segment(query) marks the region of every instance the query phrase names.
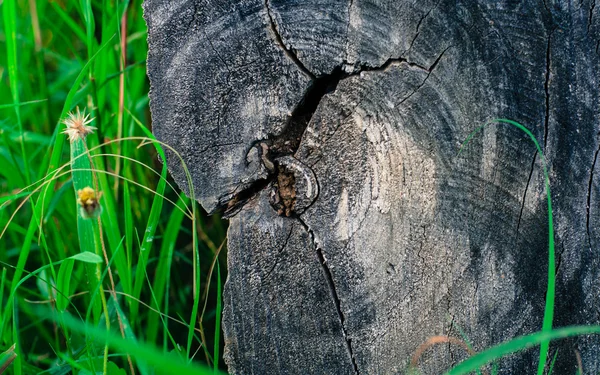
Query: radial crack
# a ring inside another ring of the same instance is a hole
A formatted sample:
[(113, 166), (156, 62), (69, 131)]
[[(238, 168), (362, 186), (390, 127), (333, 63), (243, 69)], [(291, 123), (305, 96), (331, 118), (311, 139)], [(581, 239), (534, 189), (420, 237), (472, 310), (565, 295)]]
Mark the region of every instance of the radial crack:
[(413, 45), (420, 33), (420, 27), (422, 23), (430, 14), (435, 8), (437, 8), (441, 1), (442, 0), (439, 0), (436, 4), (427, 11), (419, 20), (416, 27), (415, 35), (412, 39), (409, 45), (409, 47), (405, 52), (405, 54), (409, 52), (412, 49)]
[(405, 63), (409, 66), (429, 73), (431, 69), (422, 66), (416, 63), (410, 62), (400, 56), (399, 58), (390, 58), (381, 65), (376, 67), (372, 67), (365, 64), (360, 66), (359, 70), (343, 77), (344, 78), (351, 76), (358, 75), (363, 72), (370, 72), (385, 71), (391, 66), (395, 64)]
[[(287, 155), (294, 155), (299, 146), (301, 138), (324, 95), (336, 89), (338, 83), (343, 76), (340, 67), (331, 74), (325, 75), (318, 78), (314, 78), (279, 134), (269, 135), (267, 139), (256, 140), (250, 148), (259, 150), (264, 164), (265, 160), (278, 158)], [(223, 211), (223, 218), (229, 218), (238, 213), (246, 203), (254, 197), (262, 190), (268, 187), (276, 178), (279, 172), (265, 165), (268, 176), (240, 186), (238, 191), (231, 192), (222, 196), (217, 207), (214, 211)], [(264, 151), (262, 146), (266, 147)]]
[(596, 150), (590, 172), (590, 176), (588, 186), (587, 196), (586, 215), (586, 227), (588, 242), (590, 249), (592, 248), (591, 242), (590, 221), (591, 196), (592, 187), (593, 183), (593, 179), (595, 167), (600, 149), (600, 143), (597, 150)]
[[(402, 104), (403, 103), (415, 94), (419, 89), (423, 87), (433, 71), (438, 64), (442, 57), (448, 49), (449, 49), (453, 46), (448, 46), (437, 58), (431, 66), (427, 69), (424, 70), (427, 71), (427, 74), (423, 81), (408, 95), (402, 99), (400, 100), (398, 104)], [(424, 68), (419, 67), (422, 69)]]
[[(270, 28), (278, 45), (297, 66), (302, 71), (312, 79), (300, 101), (298, 103), (287, 120), (282, 130), (277, 134), (270, 134), (267, 138), (256, 140), (250, 147), (250, 150), (261, 147), (259, 145), (263, 145), (267, 150), (260, 152), (264, 159), (273, 159), (288, 155), (293, 156), (298, 149), (303, 135), (317, 108), (325, 95), (335, 91), (340, 81), (352, 76), (359, 75), (360, 73), (369, 71), (384, 71), (394, 64), (404, 63), (410, 67), (424, 71), (427, 75), (419, 87), (402, 101), (402, 103), (423, 86), (447, 50), (453, 46), (449, 46), (436, 59), (428, 69), (415, 63), (407, 62), (405, 58), (390, 58), (379, 67), (361, 66), (358, 71), (352, 73), (344, 72), (342, 65), (335, 67), (331, 73), (317, 77), (309, 71), (297, 57), (292, 48), (287, 48), (279, 32), (268, 1), (264, 0), (269, 20)], [(267, 176), (263, 176), (255, 181), (241, 185), (237, 188), (236, 191), (221, 196), (217, 208), (213, 211), (223, 211), (224, 217), (231, 217), (238, 213), (246, 203), (258, 194), (257, 193), (269, 186), (276, 178), (278, 171), (268, 167), (266, 164)], [(267, 155), (262, 155), (262, 152), (266, 152)]]
[(544, 87), (545, 97), (545, 109), (544, 132), (544, 150), (546, 149), (548, 138), (549, 119), (550, 99), (549, 89), (551, 61), (550, 62), (551, 52), (551, 38), (553, 33), (555, 29), (553, 29), (548, 36), (547, 46), (546, 53), (546, 66)]
[(589, 11), (588, 23), (587, 28), (587, 34), (589, 34), (593, 19), (593, 12), (596, 5), (596, 1), (594, 0), (591, 5)]
[(295, 217), (304, 227), (309, 234), (316, 252), (317, 257), (321, 266), (327, 283), (329, 287), (332, 298), (334, 302), (339, 319), (347, 350), (351, 360), (355, 374), (358, 375), (359, 373), (352, 346), (351, 339), (348, 334), (345, 324), (345, 318), (341, 306), (341, 302), (338, 294), (335, 285), (331, 271), (324, 257), (322, 250), (317, 245), (314, 238), (314, 233), (300, 217), (296, 216)]
[(527, 182), (523, 195), (522, 200), (522, 202), (518, 219), (517, 227), (516, 232), (517, 240), (519, 233), (520, 225), (524, 208), (525, 204), (525, 201), (528, 189), (533, 173), (535, 165), (535, 161), (538, 153), (536, 149), (534, 154), (528, 179)]
[(348, 51), (349, 36), (349, 32), (351, 20), (352, 8), (354, 4), (354, 0), (349, 0), (349, 5), (347, 9), (348, 15), (348, 22), (346, 28), (346, 39), (347, 37), (346, 44), (346, 58), (348, 54), (347, 49)]
[(307, 69), (304, 65), (298, 58), (296, 54), (292, 48), (288, 48), (285, 44), (278, 30), (277, 25), (272, 15), (271, 10), (269, 3), (269, 0), (265, 0), (265, 5), (270, 22), (270, 28), (274, 36), (277, 43), (284, 52), (288, 58), (290, 58), (298, 67), (301, 71), (312, 79), (315, 79), (315, 75)]

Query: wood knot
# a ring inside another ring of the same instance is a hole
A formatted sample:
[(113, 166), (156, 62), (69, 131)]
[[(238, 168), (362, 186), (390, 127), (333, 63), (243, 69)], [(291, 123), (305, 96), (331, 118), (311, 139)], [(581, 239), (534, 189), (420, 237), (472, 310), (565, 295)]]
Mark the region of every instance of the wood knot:
[(271, 203), (273, 207), (280, 215), (289, 217), (293, 214), (301, 214), (315, 201), (318, 195), (318, 185), (315, 174), (310, 168), (293, 157), (288, 155), (274, 159), (277, 167), (277, 172), (276, 179), (272, 185), (271, 196)]

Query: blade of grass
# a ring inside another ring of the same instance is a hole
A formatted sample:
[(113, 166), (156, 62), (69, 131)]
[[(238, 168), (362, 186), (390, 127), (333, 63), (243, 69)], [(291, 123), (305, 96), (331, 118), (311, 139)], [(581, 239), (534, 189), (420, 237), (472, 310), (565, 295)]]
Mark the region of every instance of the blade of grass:
[(74, 260), (69, 259), (60, 265), (56, 286), (59, 291), (62, 291), (62, 294), (56, 294), (56, 306), (59, 312), (64, 312), (69, 304), (69, 297), (65, 297), (71, 294), (70, 293), (71, 280), (74, 264)]
[[(180, 232), (181, 225), (185, 216), (183, 210), (174, 209), (171, 214), (163, 235), (162, 242), (159, 254), (160, 254), (152, 287), (156, 298), (153, 302), (152, 307), (158, 310), (163, 306), (163, 313), (168, 315), (169, 299), (169, 284), (173, 254), (176, 242)], [(151, 314), (148, 319), (147, 330), (147, 340), (154, 343), (159, 333), (159, 326), (158, 321), (161, 315), (157, 314)], [(177, 204), (185, 206), (190, 201), (182, 195)], [(167, 335), (164, 335), (163, 340), (166, 346)], [(167, 331), (169, 327), (165, 324), (163, 328)]]
[[(87, 189), (92, 189), (95, 196), (91, 198), (99, 201), (100, 192), (96, 190), (93, 176), (91, 171), (92, 167), (84, 139), (79, 138), (71, 142), (71, 152), (72, 174), (73, 188), (76, 195), (82, 193)], [(95, 252), (97, 247), (94, 225), (94, 220), (87, 216), (88, 214), (83, 206), (78, 208), (76, 215), (77, 217), (77, 229), (79, 241), (80, 252)], [(90, 295), (99, 286), (97, 276), (97, 265), (90, 265), (86, 267), (89, 279), (89, 289)], [(93, 309), (94, 324), (98, 324), (100, 320), (102, 308), (102, 301), (95, 297), (91, 302)]]
[(34, 104), (43, 103), (49, 101), (46, 99), (41, 99), (37, 100), (34, 100), (22, 102), (17, 103), (3, 104), (0, 105), (0, 109), (10, 108), (20, 106), (24, 106)]
[(2, 353), (0, 353), (0, 374), (4, 373), (4, 372), (8, 367), (14, 361), (17, 356), (15, 352), (15, 344), (13, 344), (9, 349)]
[(548, 375), (552, 375), (553, 374), (553, 370), (557, 356), (559, 351), (557, 349), (554, 355), (549, 368)]
[(5, 291), (6, 273), (7, 272), (6, 268), (3, 267), (0, 279), (0, 306), (4, 306), (3, 301)]
[[(14, 342), (15, 351), (16, 355), (13, 362), (14, 364), (14, 375), (22, 375), (22, 356), (20, 352), (20, 347), (19, 326), (19, 320), (15, 318), (12, 326)], [(17, 304), (13, 304), (13, 309), (12, 307), (14, 317), (18, 317), (18, 308)]]
[[(535, 136), (524, 126), (513, 120), (500, 118), (491, 120), (471, 133), (463, 143), (460, 149), (459, 154), (469, 141), (479, 132), (487, 126), (495, 123), (506, 124), (516, 127), (525, 133), (533, 142), (539, 154), (543, 170), (545, 187), (547, 198), (548, 224), (548, 275), (547, 288), (543, 321), (542, 326), (542, 331), (548, 331), (552, 330), (554, 312), (556, 271), (555, 266), (555, 251), (552, 204), (549, 178), (545, 158), (542, 149)], [(549, 347), (549, 342), (542, 342), (540, 348), (540, 354), (537, 372), (538, 375), (543, 375), (544, 369), (546, 365)]]
[[(19, 82), (18, 69), (19, 71), (17, 52), (17, 30), (16, 23), (17, 19), (16, 10), (16, 0), (6, 0), (3, 6), (4, 24), (6, 40), (7, 62), (9, 74), (10, 86), (13, 103), (20, 103), (19, 92)], [(24, 165), (24, 170), (20, 172), (29, 186), (31, 179), (29, 165), (29, 160), (26, 153), (24, 142), (20, 142), (21, 155)], [(23, 137), (23, 127), (21, 119), (20, 105), (15, 105), (14, 107), (17, 123), (19, 128), (19, 132)]]
[[(150, 253), (150, 248), (153, 242), (163, 204), (163, 200), (162, 196), (165, 192), (167, 173), (167, 166), (165, 161), (162, 168), (161, 177), (155, 191), (158, 193), (154, 196), (143, 239), (141, 245), (135, 277), (133, 292), (132, 294), (134, 298), (131, 304), (131, 320), (137, 321), (139, 305), (137, 301), (140, 297), (143, 284), (145, 279), (144, 275)], [(150, 132), (142, 124), (141, 128), (149, 138), (154, 139), (154, 135)], [(164, 158), (164, 153), (161, 147), (156, 143), (154, 143), (158, 153)]]
[[(192, 224), (193, 254), (193, 285), (192, 289), (193, 297), (193, 301), (192, 310), (190, 318), (190, 326), (188, 330), (187, 347), (186, 354), (189, 361), (191, 361), (191, 356), (192, 342), (195, 334), (194, 330), (196, 326), (198, 314), (199, 306), (201, 302), (201, 294), (200, 287), (201, 283), (200, 266), (200, 260), (198, 244), (198, 230), (196, 224), (197, 216), (197, 205), (196, 201), (192, 199), (192, 204), (193, 218)], [(191, 191), (192, 198), (193, 198), (193, 191)]]
[(576, 336), (594, 334), (600, 334), (600, 324), (593, 326), (577, 326), (563, 327), (547, 331), (542, 331), (527, 335), (521, 336), (478, 353), (466, 360), (460, 363), (444, 375), (457, 375), (468, 374), (485, 365), (506, 355), (534, 347), (540, 345), (545, 342)]
[[(208, 271), (208, 277), (207, 275), (206, 285), (203, 298), (204, 298), (204, 303), (201, 314), (200, 319), (200, 329), (202, 344), (206, 357), (209, 358), (210, 354), (208, 351), (206, 340), (203, 328), (205, 314), (208, 303), (210, 285), (215, 266), (218, 264), (218, 258), (221, 251), (225, 245), (225, 241), (224, 240), (218, 248), (213, 250), (213, 257), (211, 265)], [(218, 293), (217, 298), (221, 298), (220, 292)]]
[(129, 184), (127, 180), (124, 180), (123, 185), (123, 199), (124, 216), (125, 234), (125, 247), (126, 251), (124, 255), (124, 263), (122, 257), (115, 259), (115, 264), (120, 275), (122, 287), (126, 294), (130, 294), (132, 291), (132, 275), (131, 271), (133, 248), (133, 233), (134, 223), (132, 213), (130, 190)]
[(15, 200), (26, 196), (30, 194), (29, 192), (23, 192), (19, 193), (5, 196), (0, 196), (0, 210), (4, 209), (7, 206), (3, 205), (3, 204), (7, 202)]
[[(465, 344), (466, 344), (467, 348), (473, 352), (475, 352), (475, 351), (468, 337), (462, 328), (452, 320), (451, 325), (455, 328), (456, 328)], [(476, 370), (477, 375), (482, 375), (480, 368)]]
[[(95, 20), (94, 15), (92, 9), (92, 5), (90, 0), (80, 0), (81, 9), (82, 13), (82, 17), (84, 21), (86, 30), (84, 41), (85, 39), (89, 58), (94, 54), (94, 42), (95, 24)], [(94, 79), (91, 73), (90, 74), (90, 79)]]
[[(92, 171), (93, 167), (85, 141), (85, 134), (81, 134), (76, 138), (71, 138), (70, 144), (71, 148), (72, 176), (74, 190), (79, 197), (78, 203), (77, 222), (79, 242), (81, 252), (94, 252), (99, 258), (102, 254), (101, 223), (95, 219), (100, 215), (101, 206), (98, 205), (101, 194)], [(95, 325), (100, 322), (101, 312), (104, 311), (106, 330), (110, 330), (110, 323), (106, 298), (103, 292), (101, 264), (88, 265), (88, 275), (95, 275), (95, 279), (90, 277), (90, 294), (92, 301)], [(103, 363), (103, 373), (107, 373), (108, 359), (108, 345), (105, 345)], [(93, 298), (93, 291), (100, 289), (99, 299)], [(72, 120), (83, 123), (85, 117), (80, 115), (78, 119)], [(90, 189), (90, 193), (85, 192)], [(77, 114), (79, 115), (79, 108)]]
[(222, 304), (221, 276), (220, 271), (220, 265), (217, 259), (217, 295), (216, 302), (215, 321), (214, 344), (214, 350), (213, 354), (214, 364), (214, 375), (218, 374), (219, 361), (220, 337), (221, 316)]
[[(120, 32), (120, 49), (119, 68), (122, 73), (119, 78), (119, 91), (118, 102), (117, 125), (118, 126), (117, 133), (117, 138), (123, 138), (124, 107), (125, 103), (125, 80), (126, 76), (124, 73), (127, 57), (127, 9), (126, 7), (121, 17)], [(120, 159), (117, 159), (117, 163), (115, 168), (116, 174), (120, 173), (121, 164)], [(121, 155), (121, 142), (118, 145), (117, 153)], [(118, 187), (115, 183), (115, 191), (118, 191)]]
[[(69, 315), (65, 315), (65, 323), (71, 330), (89, 335), (93, 340), (99, 343), (107, 343), (116, 350), (125, 353), (131, 354), (136, 360), (145, 362), (150, 366), (160, 370), (161, 373), (171, 375), (214, 375), (214, 370), (194, 364), (185, 364), (178, 361), (173, 361), (172, 358), (162, 352), (149, 344), (121, 337), (110, 332), (105, 331), (98, 327), (83, 323)], [(51, 316), (56, 317), (49, 309), (40, 309), (39, 316)]]
[[(124, 312), (119, 305), (116, 298), (110, 299), (110, 306), (114, 308), (123, 330), (122, 337), (134, 342), (138, 342), (138, 341), (132, 329), (126, 314)], [(149, 371), (145, 362), (143, 361), (138, 361), (138, 367), (142, 375), (148, 375)], [(134, 374), (133, 365), (128, 355), (128, 361), (130, 365), (130, 370), (132, 374)]]
[(75, 36), (80, 40), (86, 40), (86, 36), (84, 31), (80, 28), (76, 21), (71, 18), (60, 6), (57, 2), (50, 2), (54, 10), (58, 15), (69, 27)]
[[(40, 26), (38, 9), (36, 0), (29, 0), (29, 6), (31, 17), (32, 31), (34, 43), (35, 44), (34, 55), (36, 65), (37, 77), (39, 84), (39, 90), (37, 90), (37, 94), (43, 98), (47, 98), (50, 96), (48, 91), (44, 61), (44, 56), (43, 45)], [(49, 126), (50, 128), (49, 115), (50, 111), (49, 107), (49, 103), (47, 99), (43, 99), (43, 102), (41, 118), (43, 118), (42, 129), (46, 134), (50, 132)]]

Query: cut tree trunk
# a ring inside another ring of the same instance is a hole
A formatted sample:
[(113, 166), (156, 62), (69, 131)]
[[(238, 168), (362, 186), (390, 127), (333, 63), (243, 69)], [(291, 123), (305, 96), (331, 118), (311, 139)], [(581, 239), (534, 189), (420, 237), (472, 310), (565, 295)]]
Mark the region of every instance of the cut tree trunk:
[[(556, 294), (554, 326), (600, 323), (600, 164), (597, 160), (600, 148), (600, 8), (595, 1), (519, 1), (243, 0), (146, 0), (144, 13), (148, 24), (150, 93), (154, 135), (174, 148), (188, 166), (196, 197), (209, 212), (221, 211), (230, 218), (224, 316), (225, 360), (232, 374), (405, 374), (412, 364), (424, 374), (439, 374), (470, 355), (465, 343), (477, 351), (542, 328), (549, 267), (548, 212), (541, 156), (527, 134), (508, 124), (488, 125), (458, 152), (470, 133), (493, 118), (508, 118), (526, 125), (541, 144), (550, 178), (556, 245)], [(555, 374), (574, 373), (580, 359), (585, 375), (600, 372), (600, 338), (583, 336), (551, 343), (549, 362), (557, 352)], [(497, 364), (500, 374), (535, 373), (539, 356), (538, 347), (500, 359)], [(177, 155), (169, 150), (166, 161), (176, 181), (189, 194), (186, 175)]]

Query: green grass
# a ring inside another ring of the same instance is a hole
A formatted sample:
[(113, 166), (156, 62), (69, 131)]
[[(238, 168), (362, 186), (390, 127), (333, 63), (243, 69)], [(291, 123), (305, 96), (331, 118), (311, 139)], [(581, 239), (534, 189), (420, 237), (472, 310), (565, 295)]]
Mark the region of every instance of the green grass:
[[(148, 83), (145, 70), (146, 27), (142, 17), (141, 1), (77, 1), (5, 0), (0, 6), (0, 238), (0, 354), (0, 367), (13, 374), (56, 373), (218, 373), (223, 369), (220, 328), (221, 292), (226, 251), (221, 251), (226, 224), (217, 217), (208, 217), (195, 203), (173, 187), (165, 166), (157, 161), (166, 146), (153, 141), (148, 103)], [(89, 113), (96, 131), (73, 143), (67, 139), (63, 122), (76, 108)], [(87, 186), (100, 196), (101, 211), (89, 214), (80, 208), (77, 194)]]
[[(521, 124), (515, 121), (508, 119), (495, 119), (478, 128), (469, 135), (461, 147), (459, 153), (471, 140), (474, 136), (488, 126), (497, 124), (510, 125), (525, 133), (533, 143), (539, 155), (544, 177), (544, 183), (547, 199), (548, 227), (548, 274), (544, 313), (542, 327), (542, 333), (548, 333), (552, 330), (554, 313), (556, 272), (555, 263), (555, 248), (553, 218), (552, 202), (549, 177), (543, 151), (539, 143), (531, 131)], [(537, 371), (537, 375), (543, 375), (545, 369), (549, 347), (549, 340), (540, 341), (540, 352)]]

